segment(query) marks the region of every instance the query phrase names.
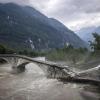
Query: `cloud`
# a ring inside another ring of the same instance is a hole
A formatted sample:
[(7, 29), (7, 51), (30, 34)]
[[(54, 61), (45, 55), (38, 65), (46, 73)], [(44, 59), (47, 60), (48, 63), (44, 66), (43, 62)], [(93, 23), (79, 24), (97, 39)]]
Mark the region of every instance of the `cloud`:
[(22, 5), (24, 5), (29, 4), (29, 0), (0, 0), (1, 3), (7, 3), (11, 2), (16, 3)]
[(100, 0), (58, 0), (59, 3), (52, 8), (55, 10), (50, 9), (52, 10), (48, 9), (48, 11), (46, 12), (49, 16), (53, 16), (63, 22), (65, 25), (74, 30), (77, 30), (79, 28), (85, 27), (93, 25), (100, 25)]
[(53, 17), (59, 20), (65, 24), (65, 25), (74, 30), (76, 30), (83, 27), (100, 25), (100, 0), (0, 0), (0, 2), (6, 3), (7, 2), (12, 2), (24, 5), (30, 5), (34, 7), (49, 17)]

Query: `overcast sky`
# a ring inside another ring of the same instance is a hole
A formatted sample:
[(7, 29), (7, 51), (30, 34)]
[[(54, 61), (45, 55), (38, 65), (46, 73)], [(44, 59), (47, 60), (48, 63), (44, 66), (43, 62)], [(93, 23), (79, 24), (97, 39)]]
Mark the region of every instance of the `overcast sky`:
[(100, 24), (100, 0), (0, 0), (0, 2), (6, 3), (9, 2), (14, 2), (20, 4), (25, 5), (27, 4), (32, 6), (40, 11), (49, 17), (53, 17), (57, 19), (66, 25), (66, 26), (75, 31), (81, 28), (91, 26), (99, 26)]

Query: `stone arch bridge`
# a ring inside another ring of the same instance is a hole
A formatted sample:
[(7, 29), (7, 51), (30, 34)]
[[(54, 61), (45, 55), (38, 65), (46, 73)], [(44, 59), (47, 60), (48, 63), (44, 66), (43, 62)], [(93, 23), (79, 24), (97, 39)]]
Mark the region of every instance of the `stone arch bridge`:
[(99, 70), (100, 68), (100, 66), (86, 70), (78, 72), (76, 72), (71, 69), (67, 66), (65, 66), (51, 62), (38, 60), (34, 58), (29, 57), (21, 55), (11, 54), (0, 54), (0, 59), (2, 59), (9, 63), (10, 65), (11, 63), (12, 68), (17, 71), (20, 72), (25, 71), (25, 65), (29, 64), (30, 63), (36, 63), (45, 73), (48, 78), (54, 78), (59, 79), (63, 81), (67, 81), (66, 80), (68, 81), (85, 83), (96, 84), (96, 85), (99, 84), (100, 86), (100, 81), (98, 80), (91, 79), (85, 78), (83, 78), (83, 74), (86, 74), (91, 72), (95, 70)]
[(56, 63), (45, 61), (37, 60), (37, 59), (25, 56), (13, 54), (0, 54), (0, 59), (3, 59), (4, 60), (12, 66), (12, 68), (18, 72), (26, 71), (25, 70), (25, 65), (29, 64), (30, 63), (35, 63), (36, 64), (41, 68), (48, 78), (58, 78), (67, 77), (71, 76), (75, 74), (74, 72), (70, 70), (70, 72), (68, 68), (61, 65), (56, 64)]

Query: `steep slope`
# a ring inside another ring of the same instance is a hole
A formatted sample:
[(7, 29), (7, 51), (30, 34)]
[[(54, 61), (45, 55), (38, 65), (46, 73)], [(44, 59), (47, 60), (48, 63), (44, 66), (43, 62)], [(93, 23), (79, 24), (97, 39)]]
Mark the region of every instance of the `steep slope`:
[(57, 29), (59, 32), (63, 34), (63, 42), (66, 43), (66, 42), (71, 44), (76, 47), (80, 47), (84, 46), (82, 47), (86, 46), (87, 48), (87, 44), (83, 41), (72, 31), (68, 29), (65, 25), (53, 18), (49, 19), (50, 20), (49, 24), (50, 22), (50, 25)]
[[(51, 20), (47, 17), (42, 14), (38, 11), (33, 8), (27, 6), (25, 7), (20, 6), (12, 3), (7, 3), (9, 4), (0, 4), (0, 43), (6, 44), (8, 46), (12, 47), (16, 49), (43, 49), (58, 48), (63, 47), (66, 42), (68, 42), (74, 46), (77, 47), (81, 47), (79, 46), (85, 47), (85, 43), (77, 36), (73, 32), (66, 28), (63, 24), (58, 22), (56, 25), (56, 27), (52, 24), (56, 22), (52, 20)], [(59, 30), (58, 25), (62, 27), (61, 30)], [(57, 23), (57, 20), (56, 21)]]

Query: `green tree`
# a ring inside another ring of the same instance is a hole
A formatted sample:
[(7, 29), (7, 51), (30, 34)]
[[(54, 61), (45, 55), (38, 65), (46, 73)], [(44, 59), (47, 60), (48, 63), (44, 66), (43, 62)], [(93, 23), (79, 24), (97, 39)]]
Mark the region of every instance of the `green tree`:
[(6, 48), (2, 45), (0, 43), (0, 54), (2, 54), (6, 53)]
[(15, 53), (13, 49), (10, 49), (5, 46), (1, 44), (0, 45), (0, 54), (10, 54)]
[(98, 33), (93, 33), (94, 41), (92, 43), (90, 40), (90, 45), (92, 50), (94, 51), (92, 52), (100, 52), (100, 35), (96, 34)]

